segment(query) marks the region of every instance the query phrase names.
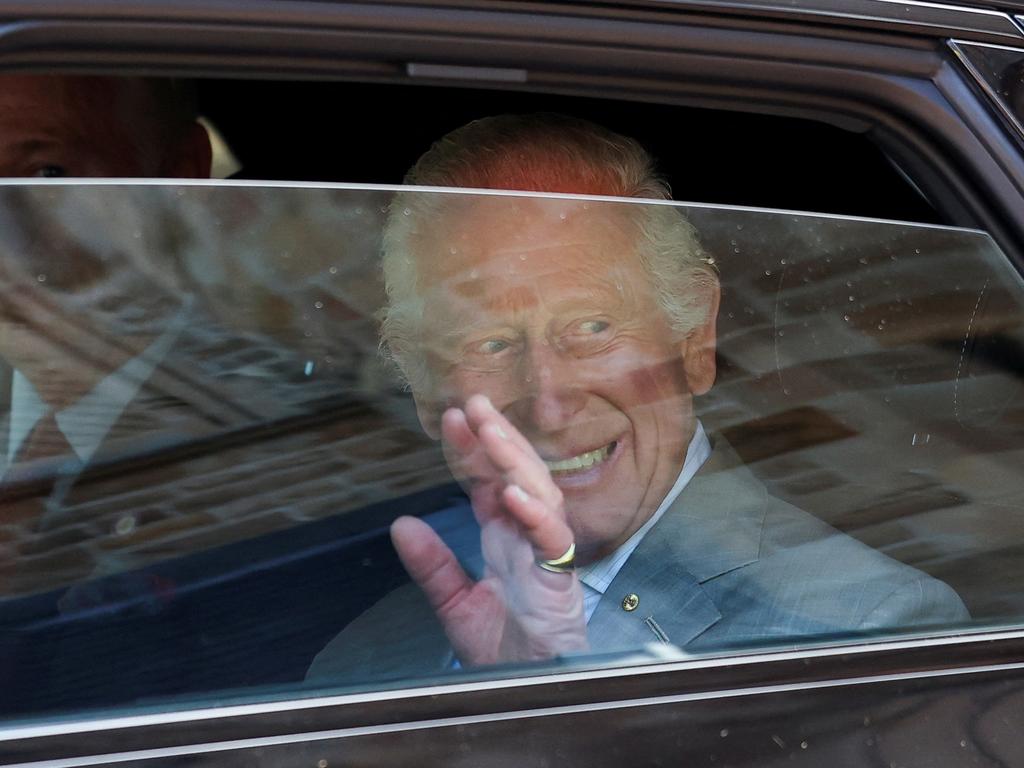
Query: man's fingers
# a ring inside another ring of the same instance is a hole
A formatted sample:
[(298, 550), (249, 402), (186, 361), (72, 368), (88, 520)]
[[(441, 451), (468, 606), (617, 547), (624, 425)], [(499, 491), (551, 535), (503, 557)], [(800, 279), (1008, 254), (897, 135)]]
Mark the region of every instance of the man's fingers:
[(442, 415), (442, 437), (445, 442), (450, 467), (457, 479), (475, 482), (499, 479), (502, 473), (489, 458), (478, 437), (468, 423), (464, 411), (457, 408), (450, 408)]
[(446, 614), (455, 608), (469, 593), (474, 583), (466, 574), (451, 551), (431, 527), (420, 519), (406, 516), (398, 519), (391, 526), (391, 539), (406, 570), (423, 592), (443, 623)]
[(482, 427), (479, 433), (480, 441), (490, 460), (510, 483), (519, 485), (529, 494), (545, 502), (552, 508), (560, 508), (563, 496), (553, 481), (547, 468), (532, 449), (525, 451), (503, 430), (496, 423), (490, 422)]
[(555, 513), (547, 503), (531, 495), (518, 485), (512, 483), (503, 490), (503, 499), (505, 506), (518, 523), (538, 558), (552, 560), (564, 555), (574, 540), (572, 532), (560, 513)]
[(499, 411), (495, 408), (489, 399), (483, 395), (473, 395), (467, 400), (464, 410), (469, 426), (478, 434), (485, 424), (492, 424), (499, 430), (507, 436), (509, 440), (527, 454), (535, 457), (539, 460), (532, 446), (513, 424)]
[(441, 427), (442, 437), (461, 457), (471, 454), (477, 445), (477, 439), (473, 431), (468, 424), (465, 413), (460, 408), (449, 408), (442, 414)]
[(564, 516), (562, 493), (554, 483), (546, 466), (526, 439), (484, 396), (473, 395), (459, 415), (450, 417), (452, 434), (470, 444), (462, 429), (474, 433), (475, 443), (471, 455), (465, 458), (464, 467), (473, 467), (479, 478), (488, 475), (500, 477), (501, 485), (494, 490), (501, 495), (501, 503), (516, 521), (539, 559), (555, 559), (564, 554), (574, 539)]

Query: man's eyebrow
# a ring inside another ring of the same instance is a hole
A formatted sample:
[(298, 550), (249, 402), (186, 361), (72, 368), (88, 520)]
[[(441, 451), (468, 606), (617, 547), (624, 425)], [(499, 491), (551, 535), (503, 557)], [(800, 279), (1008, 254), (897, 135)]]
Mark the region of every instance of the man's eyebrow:
[(498, 323), (471, 322), (457, 324), (451, 323), (447, 329), (443, 329), (438, 333), (432, 334), (434, 341), (430, 343), (448, 346), (464, 342), (467, 338), (481, 333), (489, 329), (507, 328), (509, 326)]
[(7, 141), (0, 140), (0, 150), (11, 155), (23, 158), (35, 153), (43, 152), (55, 149), (59, 147), (60, 143), (51, 139), (29, 138), (24, 139), (15, 139)]

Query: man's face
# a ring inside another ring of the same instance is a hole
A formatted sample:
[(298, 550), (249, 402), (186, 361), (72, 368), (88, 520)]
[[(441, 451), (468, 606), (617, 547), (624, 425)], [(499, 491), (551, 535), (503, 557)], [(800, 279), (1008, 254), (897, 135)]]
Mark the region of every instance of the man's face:
[(0, 78), (0, 177), (57, 176), (82, 177), (131, 177), (160, 175), (163, 151), (157, 119), (159, 111), (142, 81), (95, 77), (5, 75)]
[(692, 395), (709, 389), (714, 373), (713, 350), (695, 348), (693, 335), (683, 340), (670, 329), (637, 251), (637, 230), (621, 204), (505, 198), (478, 198), (459, 214), (450, 214), (417, 242), (420, 290), (425, 302), (424, 326), (432, 393), (416, 393), (426, 430), (436, 434), (436, 413), (446, 405), (462, 405), (472, 394), (483, 393), (523, 433), (547, 464), (564, 495), (580, 558), (584, 563), (613, 551), (646, 521), (675, 482), (694, 429)]

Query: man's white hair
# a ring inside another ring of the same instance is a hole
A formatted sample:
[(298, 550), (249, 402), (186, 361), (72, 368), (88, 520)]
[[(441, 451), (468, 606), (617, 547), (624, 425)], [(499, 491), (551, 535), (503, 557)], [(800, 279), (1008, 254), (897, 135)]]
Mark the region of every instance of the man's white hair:
[[(671, 199), (669, 185), (656, 173), (653, 159), (639, 143), (588, 121), (552, 114), (497, 116), (476, 120), (444, 136), (427, 151), (405, 177), (405, 184), (598, 195), (663, 200)], [(425, 391), (430, 381), (423, 350), (423, 301), (419, 292), (415, 236), (442, 219), (445, 209), (457, 204), (461, 196), (421, 192), (402, 192), (393, 199), (384, 231), (382, 264), (387, 300), (381, 312), (381, 353), (396, 365), (403, 379), (415, 392)], [(670, 324), (681, 340), (708, 320), (710, 289), (717, 284), (716, 270), (700, 244), (693, 227), (678, 206), (621, 204), (631, 215), (638, 229), (638, 254)]]

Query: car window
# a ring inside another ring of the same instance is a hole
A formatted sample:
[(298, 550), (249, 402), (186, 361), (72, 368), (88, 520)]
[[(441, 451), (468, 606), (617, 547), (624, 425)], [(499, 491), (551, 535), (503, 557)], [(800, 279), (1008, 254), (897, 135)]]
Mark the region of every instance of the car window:
[(951, 48), (986, 95), (995, 109), (1004, 119), (1018, 138), (1024, 135), (1024, 100), (1022, 94), (1024, 52), (1017, 48), (973, 43), (961, 41), (952, 41)]
[[(0, 651), (3, 716), (18, 719), (404, 686), (438, 680), (495, 678), (570, 667), (588, 668), (1019, 625), (1024, 614), (1020, 567), (1022, 279), (986, 233), (949, 227), (758, 209), (576, 196), (320, 184), (63, 182), (0, 185), (2, 480)], [(563, 527), (535, 531), (542, 513)]]

